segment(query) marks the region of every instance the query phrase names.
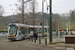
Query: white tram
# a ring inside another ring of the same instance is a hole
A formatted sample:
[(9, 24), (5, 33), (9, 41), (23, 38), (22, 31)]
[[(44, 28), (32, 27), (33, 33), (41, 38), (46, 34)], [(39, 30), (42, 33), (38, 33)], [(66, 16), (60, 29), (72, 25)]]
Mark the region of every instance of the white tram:
[[(23, 38), (27, 38), (32, 35), (33, 35), (33, 29), (36, 29), (34, 30), (38, 32), (38, 36), (42, 36), (42, 26), (30, 25), (23, 24), (17, 23), (9, 23), (8, 27), (8, 31), (7, 38), (10, 40), (22, 40)], [(46, 31), (45, 31), (44, 32), (44, 35), (46, 35), (47, 27), (48, 29), (48, 26), (44, 26), (44, 30)]]

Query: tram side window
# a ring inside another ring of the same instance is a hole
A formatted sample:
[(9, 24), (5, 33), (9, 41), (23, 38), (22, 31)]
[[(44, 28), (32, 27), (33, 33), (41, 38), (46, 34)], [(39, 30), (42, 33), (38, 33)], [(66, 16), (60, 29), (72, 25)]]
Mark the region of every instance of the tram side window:
[(21, 27), (21, 33), (24, 34), (24, 29), (25, 28)]
[(34, 31), (37, 32), (37, 28), (35, 28)]
[[(44, 32), (47, 32), (47, 29), (45, 27)], [(39, 32), (42, 32), (42, 28), (41, 29), (40, 27)]]
[(37, 32), (37, 28), (30, 28), (30, 33)]
[(27, 33), (27, 28), (21, 27), (21, 33), (23, 34)]
[(27, 28), (24, 28), (24, 33), (27, 33)]
[(39, 32), (42, 32), (42, 28), (41, 29), (40, 27)]
[(28, 33), (33, 33), (33, 29), (30, 28), (30, 32)]
[(45, 27), (44, 32), (47, 32), (47, 29)]

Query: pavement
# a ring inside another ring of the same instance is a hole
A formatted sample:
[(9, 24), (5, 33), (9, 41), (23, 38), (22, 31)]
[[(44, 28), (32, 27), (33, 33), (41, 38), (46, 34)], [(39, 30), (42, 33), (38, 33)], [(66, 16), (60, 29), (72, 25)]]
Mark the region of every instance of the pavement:
[[(54, 47), (55, 49), (56, 50), (62, 50), (60, 49), (65, 50), (75, 50), (75, 44), (73, 43), (74, 44), (70, 43), (72, 44), (68, 43), (69, 44), (65, 43), (65, 37), (55, 37), (51, 38), (53, 39), (51, 44), (49, 44), (49, 37), (43, 37), (45, 38), (40, 37), (39, 36), (38, 40), (36, 40), (36, 43), (39, 44), (39, 38), (41, 39), (41, 45), (47, 45), (49, 47)], [(45, 39), (47, 39), (47, 44), (45, 43)], [(33, 42), (35, 43), (34, 39)], [(31, 41), (32, 41), (32, 40), (31, 39)]]
[[(61, 37), (53, 37), (52, 39), (52, 43), (59, 43), (57, 42), (62, 43), (63, 42), (64, 43), (65, 42), (65, 38), (63, 37), (59, 38)], [(49, 44), (49, 39), (50, 41), (49, 37), (43, 37), (45, 38), (40, 37), (39, 36), (38, 40), (35, 41), (38, 43), (39, 43), (39, 38), (41, 39), (41, 44), (45, 44), (45, 40), (47, 39), (47, 44)]]

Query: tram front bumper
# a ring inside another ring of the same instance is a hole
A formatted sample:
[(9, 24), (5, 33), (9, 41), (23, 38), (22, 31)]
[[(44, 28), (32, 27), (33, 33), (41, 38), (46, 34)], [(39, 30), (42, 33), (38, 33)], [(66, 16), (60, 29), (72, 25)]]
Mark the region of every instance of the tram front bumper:
[(6, 37), (10, 40), (16, 40), (16, 38), (14, 37)]

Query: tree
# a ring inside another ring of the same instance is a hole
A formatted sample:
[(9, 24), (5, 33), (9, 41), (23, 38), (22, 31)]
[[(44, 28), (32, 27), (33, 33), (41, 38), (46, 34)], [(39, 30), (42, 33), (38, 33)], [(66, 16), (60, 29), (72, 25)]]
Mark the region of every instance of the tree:
[(23, 14), (18, 14), (17, 17), (18, 15), (17, 19), (13, 22), (20, 23), (21, 23), (20, 19), (21, 21), (21, 15)]
[(21, 0), (19, 0), (20, 4), (21, 5), (15, 4), (19, 7), (17, 7), (19, 11), (20, 14), (21, 12), (21, 17), (20, 15), (21, 19), (20, 21), (22, 22), (19, 22), (24, 24), (25, 23), (24, 19), (25, 21), (24, 16), (26, 7), (27, 6), (23, 5), (31, 0), (25, 0), (27, 1)]
[[(37, 19), (36, 18), (36, 12), (37, 4), (36, 0), (31, 0), (30, 5), (31, 16), (33, 21), (32, 25), (36, 25), (35, 24)], [(34, 28), (33, 31), (34, 32), (35, 32)], [(35, 26), (33, 26), (33, 27), (34, 27)]]
[(70, 11), (70, 19), (73, 23), (75, 20), (75, 10), (71, 10), (73, 11)]
[(1, 18), (4, 13), (4, 10), (2, 5), (0, 5), (0, 16)]
[(32, 26), (33, 25), (35, 25), (37, 19), (36, 18), (36, 14), (37, 8), (37, 4), (36, 0), (32, 0), (30, 3), (30, 7), (31, 17), (33, 20)]

